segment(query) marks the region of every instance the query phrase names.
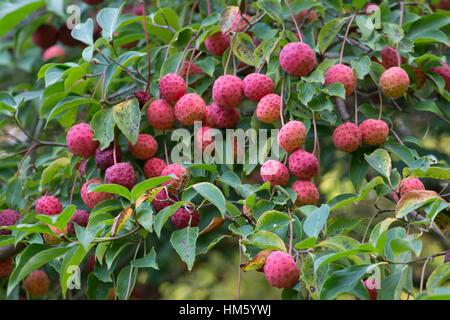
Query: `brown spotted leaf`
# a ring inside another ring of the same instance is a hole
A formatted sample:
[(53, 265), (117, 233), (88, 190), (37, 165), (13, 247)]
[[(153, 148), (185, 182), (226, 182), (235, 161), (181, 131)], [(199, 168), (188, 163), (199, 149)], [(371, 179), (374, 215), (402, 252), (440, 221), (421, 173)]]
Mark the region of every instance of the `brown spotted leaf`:
[(229, 6), (223, 11), (219, 20), (219, 26), (222, 32), (225, 33), (229, 31), (233, 25), (237, 18), (240, 11), (239, 7), (235, 6)]
[(129, 205), (128, 207), (123, 210), (114, 220), (114, 222), (111, 231), (111, 237), (112, 237), (116, 236), (119, 231), (126, 222), (131, 216), (133, 213), (133, 211)]
[(163, 188), (164, 187), (156, 187), (146, 191), (145, 193), (136, 200), (136, 209), (143, 203), (146, 201), (151, 202), (156, 196)]
[(250, 270), (258, 270), (262, 269), (268, 257), (274, 250), (262, 250), (251, 260), (245, 264), (242, 264), (241, 267), (244, 272)]
[(402, 197), (400, 199), (396, 207), (396, 218), (399, 219), (403, 217), (412, 211), (413, 211), (427, 203), (432, 201), (435, 199), (440, 199), (445, 202), (445, 201), (437, 192), (429, 190), (415, 190), (407, 193)]
[(232, 36), (231, 40), (234, 54), (239, 60), (249, 65), (254, 66), (255, 64), (254, 53), (256, 48), (251, 37), (245, 33), (241, 32)]
[(199, 236), (205, 233), (214, 231), (220, 228), (223, 224), (225, 220), (224, 218), (220, 217), (214, 217), (207, 227), (206, 227), (198, 234)]

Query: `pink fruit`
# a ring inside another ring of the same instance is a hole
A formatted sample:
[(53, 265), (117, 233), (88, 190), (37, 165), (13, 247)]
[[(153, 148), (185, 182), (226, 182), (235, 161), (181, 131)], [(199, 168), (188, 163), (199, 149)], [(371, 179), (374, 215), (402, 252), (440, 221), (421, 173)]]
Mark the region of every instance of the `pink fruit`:
[(180, 208), (172, 215), (171, 220), (173, 224), (177, 229), (181, 229), (185, 228), (190, 225), (189, 224), (190, 219), (191, 221), (190, 227), (197, 227), (200, 220), (200, 212), (197, 210), (192, 213), (192, 220), (191, 218), (191, 214), (187, 209), (183, 208)]
[(185, 78), (188, 73), (189, 76), (197, 74), (202, 74), (203, 72), (201, 68), (188, 61), (184, 61), (183, 65), (179, 73), (180, 77)]
[(71, 127), (68, 132), (66, 138), (67, 145), (70, 152), (79, 157), (88, 158), (92, 156), (97, 148), (100, 142), (93, 140), (93, 132), (91, 129), (89, 124), (85, 123), (80, 123)]
[(259, 101), (265, 96), (273, 92), (274, 88), (274, 84), (273, 80), (269, 77), (265, 75), (258, 73), (251, 73), (245, 77), (242, 83), (242, 88), (244, 93), (247, 98), (255, 102)]
[(88, 223), (89, 215), (88, 211), (82, 210), (76, 210), (74, 214), (67, 224), (67, 230), (71, 233), (75, 233), (75, 229), (74, 224), (75, 223), (82, 227), (86, 227)]
[(388, 69), (381, 75), (379, 83), (381, 89), (388, 97), (395, 98), (401, 97), (407, 90), (410, 82), (409, 78), (405, 70), (399, 67), (393, 67)]
[(445, 83), (445, 90), (449, 91), (450, 93), (450, 66), (446, 65), (448, 64), (442, 63), (443, 67), (435, 67), (431, 69), (430, 70), (430, 71), (439, 75), (444, 79)]
[(397, 195), (399, 188), (400, 190), (400, 197), (402, 197), (406, 194), (411, 191), (419, 190), (425, 190), (425, 187), (421, 181), (417, 178), (410, 178), (406, 179), (402, 179), (396, 189), (395, 188), (396, 192), (394, 193), (393, 193), (395, 200), (398, 202), (399, 199)]
[(306, 44), (302, 42), (292, 42), (284, 46), (280, 53), (279, 58), (280, 64), (284, 71), (293, 76), (301, 77), (309, 74), (313, 70), (315, 63), (315, 54), (313, 50)]
[(297, 264), (292, 257), (292, 256), (285, 252), (281, 251), (273, 251), (267, 258), (264, 267), (264, 272), (267, 279), (270, 285), (274, 287), (281, 288), (290, 288), (294, 286), (299, 280), (300, 272), (299, 268)]
[(62, 205), (59, 199), (53, 196), (41, 196), (36, 203), (36, 210), (37, 214), (48, 215), (56, 215), (62, 212)]
[(358, 149), (362, 142), (362, 136), (361, 132), (356, 124), (348, 122), (346, 122), (337, 127), (334, 131), (332, 137), (333, 142), (336, 148), (344, 152), (350, 153)]
[(237, 108), (229, 109), (225, 109), (221, 108), (214, 103), (213, 102), (210, 109), (210, 113), (211, 119), (217, 127), (222, 128), (233, 128), (237, 125), (240, 120), (240, 114), (238, 109)]
[(325, 87), (333, 83), (338, 82), (344, 85), (345, 91), (345, 95), (348, 96), (352, 94), (355, 91), (357, 82), (356, 76), (351, 68), (342, 64), (337, 64), (328, 69), (325, 78)]
[(124, 186), (130, 190), (134, 187), (136, 178), (134, 169), (130, 163), (122, 162), (114, 165), (108, 168), (105, 172), (105, 184), (116, 184)]
[(156, 141), (152, 135), (146, 134), (139, 134), (135, 145), (132, 145), (129, 141), (128, 146), (130, 152), (136, 159), (145, 160), (149, 159), (154, 156), (158, 149), (158, 145)]
[(201, 121), (205, 113), (206, 105), (203, 99), (199, 95), (192, 93), (184, 95), (181, 99), (179, 99), (174, 108), (174, 112), (175, 116), (182, 125), (186, 126), (193, 125), (195, 121)]
[(389, 128), (385, 121), (372, 119), (368, 119), (364, 121), (358, 126), (362, 135), (362, 142), (369, 145), (379, 145), (385, 141), (389, 133)]
[(291, 152), (302, 147), (302, 146), (306, 140), (306, 129), (303, 123), (299, 121), (293, 120), (286, 123), (280, 130), (277, 137), (280, 148), (287, 152)]
[(197, 148), (196, 151), (201, 152), (205, 150), (207, 146), (214, 143), (214, 138), (212, 134), (211, 135), (211, 130), (214, 128), (204, 126), (200, 128), (200, 129), (196, 131), (195, 136), (196, 144)]
[(161, 184), (164, 186), (168, 186), (168, 189), (169, 193), (173, 194), (178, 192), (178, 191), (183, 189), (185, 185), (186, 185), (189, 178), (187, 170), (184, 168), (179, 164), (171, 164), (167, 166), (166, 166), (163, 171), (162, 170), (161, 176), (168, 176), (171, 174), (175, 175), (178, 179), (171, 179)]
[[(172, 195), (167, 193), (166, 189), (162, 189), (155, 197), (151, 202), (156, 212), (158, 212), (167, 207), (173, 204), (177, 201), (176, 197)], [(171, 199), (172, 201), (168, 200)]]
[(143, 90), (137, 90), (133, 92), (135, 93), (134, 94), (139, 103), (140, 108), (142, 108), (151, 98), (150, 94)]
[(212, 93), (212, 97), (215, 104), (222, 108), (227, 109), (231, 109), (238, 106), (242, 102), (243, 96), (242, 84), (242, 80), (235, 76), (231, 75), (223, 75), (216, 79), (213, 86)]
[(91, 184), (102, 184), (102, 183), (101, 179), (97, 178), (93, 178), (95, 179), (91, 179), (85, 183), (83, 185), (81, 189), (81, 195), (82, 199), (86, 206), (90, 208), (91, 210), (99, 203), (105, 200), (107, 200), (113, 198), (114, 196), (113, 194), (105, 192), (93, 192), (95, 191), (88, 192), (88, 186)]
[(378, 294), (378, 288), (380, 287), (378, 283), (373, 279), (367, 278), (369, 279), (367, 279), (363, 281), (364, 285), (368, 291), (370, 299), (371, 300), (377, 300)]
[(317, 205), (319, 198), (319, 192), (315, 184), (310, 181), (306, 180), (298, 180), (293, 183), (291, 187), (297, 194), (297, 198), (294, 204), (299, 207), (306, 205)]
[(211, 118), (211, 105), (207, 105), (209, 106), (206, 106), (205, 113), (202, 120), (202, 125), (204, 126), (213, 127), (211, 128), (216, 127), (216, 125)]
[(163, 170), (166, 166), (166, 162), (161, 159), (157, 158), (149, 158), (145, 163), (143, 168), (144, 174), (146, 177), (148, 179), (161, 176), (161, 174)]
[[(398, 51), (390, 46), (387, 46), (382, 49), (381, 54), (381, 63), (385, 69), (388, 69), (394, 67), (398, 67)], [(404, 57), (400, 57), (401, 61), (400, 60), (400, 64), (402, 64), (406, 63), (406, 59)]]
[[(114, 144), (112, 143), (109, 147), (104, 150), (101, 150), (99, 146), (95, 151), (94, 158), (97, 168), (102, 169), (100, 170), (105, 170), (114, 164)], [(117, 143), (116, 145), (116, 149), (115, 154), (116, 158), (116, 162), (120, 162), (122, 157), (122, 151), (119, 145)]]
[(268, 160), (261, 166), (260, 173), (261, 177), (264, 182), (270, 182), (271, 188), (277, 185), (284, 186), (286, 185), (289, 179), (289, 172), (285, 165), (278, 161), (274, 160)]
[(261, 99), (258, 104), (256, 109), (256, 113), (257, 117), (261, 122), (268, 123), (272, 123), (279, 119), (280, 119), (280, 115), (281, 97), (276, 94), (268, 94)]
[(58, 60), (59, 62), (63, 62), (65, 58), (66, 53), (63, 47), (62, 47), (58, 45), (54, 45), (46, 49), (43, 54), (43, 61), (47, 61), (51, 59), (58, 58), (60, 58)]
[[(15, 225), (20, 218), (20, 214), (16, 211), (10, 209), (6, 209), (0, 212), (0, 226), (10, 226)], [(1, 229), (0, 230), (0, 235), (12, 234), (11, 230)]]
[(370, 3), (366, 5), (364, 9), (366, 13), (366, 15), (369, 15), (378, 9), (378, 5), (376, 4)]
[(218, 56), (222, 56), (225, 51), (229, 46), (230, 44), (230, 40), (228, 36), (223, 34), (220, 30), (214, 34), (206, 39), (204, 43), (207, 50), (214, 55)]
[(319, 168), (319, 162), (316, 157), (312, 154), (302, 149), (297, 149), (290, 155), (289, 160), (289, 171), (295, 176), (301, 179), (309, 179), (318, 174)]
[(34, 43), (44, 49), (46, 49), (56, 44), (57, 38), (57, 31), (55, 27), (51, 25), (45, 24), (44, 25), (40, 25), (34, 32), (32, 36)]
[[(238, 13), (234, 22), (230, 29), (230, 31), (235, 32), (243, 32), (246, 28), (248, 24), (248, 23), (246, 22), (251, 20), (251, 18), (249, 15), (245, 14), (242, 15), (243, 17), (241, 20), (241, 14)], [(239, 23), (239, 27), (238, 28), (238, 23)], [(236, 29), (237, 27), (237, 31)], [(240, 24), (239, 22), (240, 21)]]
[(151, 103), (146, 111), (146, 115), (148, 123), (153, 127), (159, 130), (167, 130), (172, 129), (176, 121), (176, 120), (172, 106), (166, 101), (161, 99), (158, 99)]
[(9, 275), (13, 269), (12, 260), (11, 258), (8, 258), (0, 262), (0, 279), (6, 278)]
[(49, 279), (46, 273), (40, 270), (36, 270), (31, 273), (28, 276), (24, 281), (24, 286), (26, 290), (29, 294), (31, 296), (41, 296), (48, 292), (49, 284)]
[(181, 98), (181, 97), (185, 95), (186, 91), (186, 84), (183, 78), (178, 75), (173, 73), (169, 73), (164, 76), (160, 79), (159, 86), (159, 90), (161, 97), (165, 100), (169, 102), (174, 102)]

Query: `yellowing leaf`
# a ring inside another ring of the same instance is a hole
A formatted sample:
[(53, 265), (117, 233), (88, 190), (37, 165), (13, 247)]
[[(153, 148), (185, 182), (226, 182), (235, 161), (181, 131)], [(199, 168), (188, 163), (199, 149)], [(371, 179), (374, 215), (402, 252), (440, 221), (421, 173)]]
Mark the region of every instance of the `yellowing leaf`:
[(420, 207), (426, 203), (438, 198), (445, 202), (445, 201), (437, 192), (429, 190), (415, 190), (407, 193), (401, 198), (397, 204), (396, 209), (396, 218), (398, 219), (403, 217), (412, 211)]
[(111, 231), (111, 237), (115, 237), (122, 227), (131, 216), (133, 213), (133, 211), (129, 205), (128, 207), (123, 210), (114, 220), (114, 222)]
[(164, 187), (157, 187), (146, 191), (145, 193), (136, 200), (136, 209), (144, 202), (146, 201), (151, 202), (156, 196), (163, 188)]
[(242, 264), (241, 267), (244, 272), (250, 270), (256, 270), (261, 271), (259, 270), (263, 268), (267, 258), (274, 250), (262, 250), (251, 260), (245, 264)]
[(199, 236), (205, 233), (214, 231), (220, 228), (223, 224), (225, 220), (224, 218), (220, 217), (214, 217), (207, 227), (205, 227), (200, 233), (199, 231)]
[(230, 30), (237, 18), (240, 11), (239, 7), (235, 6), (228, 6), (222, 13), (218, 23), (221, 30), (224, 33)]

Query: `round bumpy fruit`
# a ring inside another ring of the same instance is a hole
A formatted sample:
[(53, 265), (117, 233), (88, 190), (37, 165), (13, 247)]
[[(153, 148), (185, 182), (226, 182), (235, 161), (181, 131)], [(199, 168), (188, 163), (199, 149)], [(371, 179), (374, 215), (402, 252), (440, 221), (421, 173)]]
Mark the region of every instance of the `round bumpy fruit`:
[(84, 2), (90, 5), (95, 5), (100, 4), (105, 0), (81, 0)]
[(203, 99), (198, 95), (193, 93), (189, 93), (180, 98), (176, 104), (174, 108), (174, 112), (175, 116), (182, 125), (186, 126), (193, 125), (195, 121), (201, 121), (203, 118), (206, 109), (206, 105)]
[(376, 280), (368, 278), (369, 279), (364, 280), (363, 282), (369, 294), (370, 300), (377, 300), (378, 294), (378, 288), (380, 288), (380, 287)]
[(190, 225), (189, 224), (190, 219), (191, 221), (190, 227), (197, 227), (200, 220), (200, 212), (197, 210), (192, 213), (192, 218), (191, 220), (191, 215), (189, 211), (187, 209), (183, 208), (179, 208), (171, 217), (171, 221), (173, 224), (177, 229), (181, 229), (185, 228)]
[(71, 29), (68, 28), (66, 24), (63, 24), (58, 30), (58, 35), (57, 33), (58, 39), (59, 41), (68, 46), (74, 47), (75, 46), (80, 46), (84, 44), (80, 41), (73, 38), (71, 34)]
[(187, 75), (191, 76), (192, 75), (198, 74), (202, 74), (203, 72), (201, 68), (192, 63), (188, 61), (185, 61), (179, 73), (179, 75), (183, 78), (187, 77), (185, 76)]
[(91, 184), (102, 184), (102, 183), (101, 179), (97, 178), (93, 178), (95, 179), (91, 179), (85, 183), (83, 185), (81, 189), (81, 195), (82, 199), (86, 206), (92, 209), (99, 203), (102, 201), (113, 198), (114, 196), (113, 194), (105, 192), (96, 192), (94, 191), (88, 192), (88, 186)]
[(342, 64), (337, 64), (328, 69), (325, 78), (325, 85), (327, 86), (333, 83), (338, 82), (344, 85), (345, 91), (345, 95), (348, 96), (354, 92), (356, 88), (357, 80), (353, 70), (349, 67)]
[(52, 59), (59, 58), (58, 61), (58, 62), (62, 62), (65, 60), (66, 52), (64, 48), (58, 45), (55, 45), (50, 47), (45, 50), (42, 57), (44, 62), (49, 60)]
[(225, 109), (221, 108), (214, 103), (211, 106), (210, 111), (210, 115), (211, 119), (217, 127), (222, 128), (233, 128), (237, 125), (240, 120), (240, 113), (238, 109), (237, 108), (229, 109)]
[(44, 49), (46, 49), (52, 46), (56, 43), (58, 35), (56, 28), (51, 25), (45, 24), (40, 26), (34, 31), (34, 32), (32, 36), (34, 43), (38, 46)]
[(108, 168), (105, 172), (105, 184), (118, 184), (124, 186), (130, 190), (134, 187), (136, 178), (134, 169), (130, 163), (122, 162), (114, 165)]
[(135, 93), (134, 94), (139, 103), (140, 108), (142, 108), (151, 98), (150, 94), (143, 90), (137, 90), (133, 92)]
[(264, 272), (267, 279), (270, 285), (274, 287), (281, 288), (291, 288), (299, 281), (300, 271), (298, 266), (295, 262), (291, 255), (285, 252), (281, 251), (273, 251), (267, 258), (264, 267)]
[(93, 132), (89, 124), (85, 123), (80, 123), (71, 127), (68, 132), (66, 138), (68, 148), (74, 155), (79, 156), (84, 158), (88, 158), (92, 156), (97, 148), (100, 142), (93, 140)]
[(148, 179), (161, 176), (163, 169), (167, 166), (165, 161), (161, 159), (157, 158), (149, 158), (145, 163), (143, 168), (144, 174), (146, 177)]
[(430, 71), (439, 75), (444, 79), (445, 83), (445, 90), (449, 91), (450, 93), (450, 66), (444, 63), (442, 65), (444, 66), (440, 67), (435, 67), (431, 69), (430, 70)]
[(205, 150), (207, 146), (214, 143), (214, 137), (212, 134), (211, 130), (213, 130), (213, 128), (204, 126), (197, 130), (195, 134), (196, 150), (197, 152), (201, 152)]
[(42, 296), (46, 293), (47, 293), (49, 286), (49, 279), (46, 273), (41, 270), (36, 270), (31, 273), (28, 276), (24, 281), (24, 286), (30, 296), (35, 296), (37, 297)]
[(333, 142), (336, 148), (344, 152), (350, 153), (356, 151), (360, 146), (362, 142), (362, 136), (361, 132), (356, 124), (348, 122), (346, 122), (337, 127), (334, 131), (332, 137)]
[(156, 212), (158, 212), (167, 207), (171, 205), (175, 202), (177, 201), (176, 197), (172, 195), (167, 193), (166, 189), (162, 189), (155, 197), (151, 202)]
[[(97, 148), (94, 155), (94, 159), (97, 167), (98, 168), (102, 170), (105, 170), (114, 164), (114, 146), (112, 143), (109, 147), (104, 150), (101, 150), (100, 147)], [(117, 143), (116, 145), (116, 149), (115, 154), (116, 158), (116, 162), (120, 162), (122, 157), (122, 151), (119, 145)]]
[(293, 120), (286, 123), (280, 130), (277, 137), (278, 143), (281, 149), (285, 150), (287, 152), (291, 152), (302, 147), (302, 146), (306, 140), (306, 129), (303, 123), (299, 121)]
[(284, 186), (286, 185), (289, 179), (289, 172), (285, 165), (279, 161), (273, 160), (268, 160), (261, 166), (260, 173), (261, 177), (264, 182), (270, 182), (271, 188), (277, 185)]
[(174, 102), (181, 98), (181, 97), (185, 95), (186, 91), (186, 84), (183, 78), (178, 75), (174, 73), (169, 73), (164, 76), (160, 79), (159, 86), (159, 91), (162, 98), (169, 102)]
[(6, 259), (0, 262), (0, 279), (6, 278), (11, 272), (13, 268), (12, 261), (11, 257)]
[(315, 184), (310, 181), (306, 180), (298, 180), (293, 183), (291, 187), (297, 194), (297, 198), (295, 202), (295, 206), (313, 205), (317, 205), (319, 198), (319, 192)]
[(245, 77), (242, 83), (242, 88), (244, 93), (247, 98), (255, 102), (259, 101), (265, 96), (273, 92), (274, 88), (274, 84), (273, 80), (269, 77), (265, 75), (258, 73), (251, 73)]
[(74, 214), (67, 224), (67, 228), (68, 232), (73, 233), (75, 233), (75, 228), (74, 223), (75, 223), (82, 227), (86, 227), (88, 222), (89, 217), (89, 213), (87, 211), (83, 210), (76, 210)]
[(358, 126), (362, 135), (362, 142), (366, 144), (374, 146), (383, 143), (386, 139), (389, 133), (389, 128), (385, 121), (372, 119), (368, 119), (364, 121)]
[(151, 103), (146, 111), (146, 115), (148, 123), (153, 127), (159, 130), (167, 130), (172, 129), (176, 121), (176, 120), (172, 106), (166, 101), (162, 99), (158, 99)]
[(137, 139), (137, 143), (134, 145), (128, 142), (128, 147), (130, 152), (136, 159), (145, 160), (149, 159), (154, 156), (158, 149), (158, 145), (156, 141), (152, 135), (146, 134), (139, 134)]
[[(10, 226), (15, 225), (20, 218), (20, 214), (16, 211), (10, 209), (6, 209), (0, 212), (0, 226)], [(12, 234), (11, 230), (1, 229), (0, 230), (0, 235)]]
[(282, 68), (290, 75), (300, 77), (308, 75), (313, 69), (315, 64), (315, 54), (313, 50), (306, 44), (302, 42), (292, 42), (284, 46), (280, 53), (279, 58), (280, 63)]
[[(163, 186), (167, 186), (168, 188), (169, 193), (174, 194), (174, 193), (178, 193), (179, 189), (181, 191), (187, 183), (188, 179), (188, 173), (186, 169), (184, 168), (179, 164), (171, 164), (167, 166), (166, 166), (163, 171), (162, 170), (161, 176), (169, 176), (170, 174), (174, 174), (179, 179), (171, 179), (162, 183)], [(182, 185), (179, 184), (182, 183)], [(182, 177), (185, 176), (187, 177)]]
[(222, 108), (227, 109), (231, 109), (238, 106), (242, 101), (243, 98), (242, 81), (241, 79), (235, 76), (231, 75), (223, 75), (216, 79), (213, 86), (212, 93), (212, 97), (215, 104)]
[(266, 123), (272, 123), (280, 118), (280, 113), (281, 97), (276, 94), (268, 94), (261, 99), (258, 104), (256, 109), (256, 113), (257, 117), (261, 122)]
[(397, 98), (402, 96), (407, 90), (409, 86), (410, 81), (406, 71), (399, 67), (392, 67), (383, 72), (380, 78), (379, 83), (381, 89), (388, 97), (393, 98)]
[(41, 196), (36, 203), (36, 210), (37, 214), (48, 215), (56, 215), (62, 212), (62, 205), (59, 199), (53, 196)]
[(215, 127), (216, 127), (216, 125), (211, 118), (211, 105), (207, 105), (205, 109), (205, 113), (202, 120), (202, 126)]
[(377, 4), (369, 3), (364, 7), (363, 11), (364, 10), (366, 15), (369, 15), (378, 9), (378, 5)]
[(214, 55), (218, 56), (222, 56), (225, 51), (229, 46), (230, 44), (230, 40), (228, 36), (223, 34), (220, 30), (214, 34), (206, 39), (204, 43), (207, 50)]
[[(398, 51), (391, 47), (387, 46), (382, 49), (381, 54), (381, 63), (385, 69), (388, 69), (394, 67), (398, 67), (399, 63), (398, 62)], [(406, 59), (404, 57), (400, 57), (400, 64), (402, 64), (406, 63)]]
[(411, 191), (424, 190), (425, 190), (425, 187), (421, 181), (417, 178), (409, 178), (405, 180), (403, 179), (402, 179), (396, 189), (396, 193), (393, 193), (395, 199), (398, 203), (399, 198), (398, 198), (397, 194), (400, 188), (400, 197), (402, 197), (407, 193)]
[(313, 154), (306, 151), (302, 149), (298, 149), (292, 153), (289, 157), (289, 171), (295, 176), (301, 179), (309, 179), (317, 175), (319, 170), (319, 162), (317, 158)]

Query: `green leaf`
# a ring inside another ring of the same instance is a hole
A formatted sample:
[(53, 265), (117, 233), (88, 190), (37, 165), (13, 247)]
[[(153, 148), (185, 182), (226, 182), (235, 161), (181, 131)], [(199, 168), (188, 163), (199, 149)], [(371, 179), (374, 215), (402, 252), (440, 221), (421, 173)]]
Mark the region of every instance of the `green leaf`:
[(197, 227), (191, 228), (187, 227), (180, 230), (174, 231), (171, 236), (170, 241), (173, 247), (176, 251), (180, 257), (187, 265), (189, 271), (192, 269), (195, 259), (196, 243), (199, 229)]
[(388, 229), (391, 224), (397, 219), (394, 218), (386, 218), (386, 219), (380, 222), (373, 228), (369, 238), (369, 242), (372, 246), (377, 248), (383, 250), (386, 239), (383, 235)]
[(173, 178), (166, 176), (162, 176), (164, 177), (156, 177), (148, 179), (134, 186), (132, 190), (131, 191), (131, 196), (133, 200), (134, 201), (135, 201), (147, 191), (162, 184), (164, 182), (172, 179)]
[[(109, 87), (113, 82), (113, 81), (122, 71), (124, 66), (125, 68), (134, 61), (146, 55), (146, 53), (139, 52), (135, 51), (127, 51), (115, 59), (116, 63), (112, 63), (108, 65), (105, 72), (103, 88), (104, 88), (104, 93), (107, 94)], [(123, 102), (123, 104), (127, 104), (127, 102)]]
[(137, 142), (137, 138), (139, 133), (140, 125), (140, 121), (141, 115), (137, 99), (133, 99), (117, 104), (114, 108), (113, 117), (118, 126), (121, 131), (127, 138), (129, 142), (134, 146)]
[(371, 62), (369, 68), (369, 73), (373, 81), (377, 84), (378, 84), (381, 76), (385, 70), (385, 68), (380, 64), (376, 62), (372, 61)]
[(61, 291), (64, 299), (66, 299), (66, 294), (70, 280), (74, 281), (75, 279), (75, 284), (82, 285), (79, 283), (80, 279), (80, 272), (78, 267), (83, 260), (88, 251), (87, 251), (81, 246), (77, 245), (69, 250), (65, 255), (63, 261), (61, 265), (60, 274), (60, 279)]
[(383, 149), (379, 148), (369, 155), (365, 155), (365, 158), (368, 164), (378, 172), (382, 174), (384, 176), (389, 179), (392, 166), (391, 164), (391, 160), (387, 151)]
[(370, 191), (376, 187), (377, 185), (382, 184), (384, 183), (383, 178), (379, 176), (378, 176), (374, 178), (361, 189), (358, 194), (355, 200), (355, 205), (357, 205), (361, 200), (365, 200)]
[(252, 245), (264, 250), (266, 249), (271, 250), (277, 250), (286, 251), (286, 247), (282, 239), (278, 236), (272, 232), (266, 230), (262, 230), (256, 232), (248, 237), (248, 242)]
[(42, 190), (43, 186), (50, 182), (58, 173), (66, 168), (70, 163), (70, 159), (66, 157), (62, 158), (60, 158), (53, 161), (48, 167), (43, 170), (40, 181), (40, 190)]
[(318, 37), (318, 46), (321, 53), (324, 53), (330, 44), (336, 39), (337, 35), (343, 26), (349, 18), (337, 18), (327, 22), (320, 30)]
[(2, 2), (0, 5), (0, 38), (4, 35), (17, 25), (25, 18), (29, 17), (33, 12), (37, 12), (39, 8), (45, 5), (45, 0), (20, 0), (22, 1), (6, 2)]
[(93, 140), (99, 141), (101, 150), (106, 149), (111, 143), (114, 139), (114, 129), (116, 124), (113, 117), (113, 108), (100, 110), (95, 113), (90, 123), (90, 126), (94, 133)]
[(314, 261), (314, 270), (316, 271), (322, 266), (326, 264), (339, 259), (361, 254), (365, 253), (369, 253), (373, 252), (373, 247), (369, 244), (365, 244), (358, 247), (360, 248), (345, 251), (341, 252), (338, 252), (327, 254), (318, 258)]
[(450, 280), (450, 263), (446, 263), (442, 264), (433, 271), (429, 277), (427, 281), (426, 288), (430, 291), (442, 286), (444, 286), (444, 284)]
[(147, 201), (143, 203), (136, 209), (137, 220), (141, 226), (149, 232), (153, 232), (153, 217), (154, 211), (150, 203), (150, 202)]
[(314, 248), (317, 242), (317, 238), (315, 237), (310, 237), (300, 242), (295, 245), (295, 248), (299, 250), (305, 249)]
[(120, 14), (121, 8), (103, 8), (98, 12), (97, 17), (97, 21), (99, 25), (102, 29), (102, 36), (109, 41), (113, 39), (113, 34), (117, 28), (118, 24), (118, 19)]
[(152, 247), (151, 251), (144, 257), (139, 259), (133, 260), (131, 261), (131, 265), (135, 267), (144, 268), (152, 268), (158, 270), (159, 270), (158, 263), (157, 265), (156, 258), (156, 253), (154, 247)]
[(361, 32), (363, 37), (367, 40), (372, 33), (374, 29), (374, 26), (372, 20), (369, 16), (363, 15), (357, 15), (355, 19), (356, 23), (358, 26)]
[(74, 226), (77, 238), (80, 242), (83, 248), (88, 252), (92, 241), (95, 237), (97, 233), (100, 229), (101, 227), (98, 225), (91, 225), (86, 228), (82, 227), (75, 223), (74, 222)]
[(22, 191), (22, 179), (19, 177), (14, 179), (8, 184), (6, 191), (6, 202), (9, 208), (12, 209), (18, 209), (23, 200)]
[(356, 198), (354, 194), (344, 193), (346, 194), (341, 194), (329, 200), (327, 203), (330, 207), (330, 211), (338, 209), (348, 204), (352, 204), (355, 199)]
[(319, 208), (316, 209), (308, 215), (303, 224), (303, 229), (308, 237), (314, 237), (318, 238), (319, 235), (327, 220), (329, 214), (330, 208), (328, 205), (324, 204)]
[(64, 209), (61, 213), (56, 216), (56, 220), (54, 224), (55, 227), (62, 231), (65, 230), (67, 223), (69, 222), (76, 210), (76, 206), (74, 205), (70, 205)]
[(440, 13), (436, 13), (425, 15), (418, 20), (417, 20), (410, 26), (406, 35), (410, 39), (414, 40), (419, 39), (425, 34), (438, 31), (439, 28), (446, 26), (450, 23), (450, 17), (447, 16)]
[(94, 273), (89, 273), (87, 283), (88, 287), (86, 293), (88, 299), (91, 300), (105, 300), (111, 287), (111, 283), (104, 282), (99, 280)]
[(254, 54), (255, 48), (253, 41), (251, 37), (245, 33), (240, 32), (232, 36), (230, 45), (232, 46), (234, 55), (240, 60), (249, 65), (255, 66)]
[(173, 204), (163, 209), (156, 215), (154, 224), (154, 228), (155, 232), (159, 238), (161, 234), (161, 230), (164, 225), (167, 221), (175, 212), (177, 210), (184, 204), (188, 202), (184, 201), (180, 201), (178, 202)]
[(132, 197), (130, 191), (125, 187), (121, 185), (115, 184), (105, 184), (101, 185), (97, 184), (90, 184), (88, 187), (88, 192), (94, 191), (95, 192), (106, 192), (116, 194), (121, 196), (131, 201)]
[(200, 195), (213, 204), (218, 208), (221, 213), (222, 217), (224, 217), (226, 211), (225, 198), (222, 192), (214, 185), (210, 183), (204, 182), (200, 183), (198, 183), (192, 186)]
[(407, 265), (400, 271), (392, 274), (388, 276), (381, 281), (378, 300), (398, 300), (400, 297), (403, 290), (403, 283), (405, 280)]
[(450, 180), (450, 170), (448, 169), (443, 168), (439, 167), (429, 167), (425, 172), (420, 169), (413, 169), (405, 167), (403, 170), (403, 176), (416, 177), (420, 177), (437, 179), (444, 180)]
[(294, 220), (287, 215), (281, 212), (277, 211), (267, 211), (260, 216), (257, 221), (256, 228), (255, 226), (255, 231), (264, 230), (271, 231), (287, 225)]
[(92, 19), (88, 17), (87, 22), (78, 24), (73, 30), (72, 28), (71, 34), (73, 38), (91, 46), (94, 45), (93, 36), (93, 29), (94, 24)]
[(412, 150), (404, 145), (403, 145), (399, 143), (388, 143), (384, 145), (385, 148), (390, 151), (396, 155), (405, 163), (409, 166), (411, 166), (415, 160), (415, 158)]
[(257, 2), (257, 6), (269, 15), (271, 18), (284, 27), (284, 22), (282, 13), (282, 9), (280, 4), (279, 1), (273, 0), (258, 0)]
[(117, 296), (120, 300), (127, 300), (132, 292), (136, 282), (137, 274), (138, 269), (133, 267), (132, 265), (126, 265), (120, 272), (116, 282), (116, 288), (115, 292)]
[(80, 105), (87, 104), (93, 104), (98, 105), (99, 103), (98, 101), (94, 99), (77, 96), (67, 96), (57, 103), (57, 104), (51, 111), (47, 119), (46, 125), (52, 120), (56, 118), (58, 116), (70, 109), (77, 107)]
[(395, 211), (396, 216), (397, 220), (402, 218), (412, 211), (417, 209), (428, 203), (433, 201), (436, 199), (441, 199), (443, 200), (437, 192), (429, 190), (419, 190), (415, 191), (411, 191), (406, 194), (401, 198), (397, 204)]

